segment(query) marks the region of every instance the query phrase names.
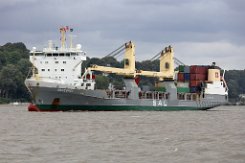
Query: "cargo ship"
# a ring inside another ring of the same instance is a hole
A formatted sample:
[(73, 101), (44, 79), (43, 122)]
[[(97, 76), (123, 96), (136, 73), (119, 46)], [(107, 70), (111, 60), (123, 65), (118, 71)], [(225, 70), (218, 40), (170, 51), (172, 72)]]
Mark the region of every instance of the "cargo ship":
[[(69, 31), (69, 27), (60, 27), (61, 39), (61, 47), (55, 47), (51, 40), (49, 42), (48, 47), (39, 52), (34, 46), (30, 53), (30, 62), (33, 64), (30, 76), (25, 80), (25, 84), (31, 95), (32, 101), (28, 108), (29, 111), (114, 111), (137, 110), (157, 111), (174, 110), (206, 110), (224, 104), (228, 102), (228, 88), (224, 78), (224, 71), (221, 75), (221, 69), (214, 64), (210, 65), (194, 65), (190, 66), (184, 65), (179, 65), (176, 69), (174, 63), (174, 52), (173, 47), (168, 46), (159, 53), (160, 71), (153, 71), (137, 70), (135, 67), (135, 47), (134, 43), (130, 41), (124, 44), (119, 51), (124, 50), (124, 68), (119, 68), (107, 66), (93, 65), (86, 68), (83, 73), (81, 67), (86, 58), (86, 54), (83, 50), (80, 44), (73, 46), (71, 41), (69, 48), (66, 44), (66, 35)], [(95, 73), (96, 71), (108, 74), (122, 75), (125, 87), (122, 89), (115, 89), (112, 84), (106, 89), (98, 89), (96, 86)], [(142, 76), (156, 78), (155, 90), (143, 90), (138, 84), (138, 77)]]

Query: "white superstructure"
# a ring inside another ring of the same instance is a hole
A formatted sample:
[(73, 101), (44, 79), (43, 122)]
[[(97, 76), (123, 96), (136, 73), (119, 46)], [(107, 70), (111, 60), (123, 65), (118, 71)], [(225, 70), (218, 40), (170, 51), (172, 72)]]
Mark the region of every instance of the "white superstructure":
[(39, 84), (44, 83), (52, 85), (55, 83), (58, 84), (57, 87), (61, 87), (65, 85), (71, 88), (88, 89), (94, 89), (94, 82), (92, 78), (92, 74), (90, 74), (88, 80), (87, 77), (89, 76), (82, 76), (82, 70), (81, 65), (86, 59), (86, 53), (82, 51), (80, 44), (77, 44), (74, 48), (71, 42), (70, 47), (66, 47), (66, 45), (63, 41), (65, 41), (65, 34), (69, 29), (68, 27), (60, 28), (61, 35), (61, 47), (56, 47), (50, 40), (47, 47), (41, 51), (37, 51), (35, 47), (33, 47), (30, 53), (30, 61), (33, 66), (33, 74), (32, 78), (39, 82)]
[(225, 71), (223, 74), (223, 77), (220, 76), (220, 69), (211, 68), (209, 69), (208, 70), (208, 82), (206, 84), (205, 93), (208, 94), (214, 95), (216, 94), (221, 95), (225, 95), (228, 99), (228, 88), (224, 79), (224, 75)]
[(58, 79), (63, 81), (66, 83), (71, 83), (76, 78), (80, 78), (81, 76), (81, 66), (82, 62), (86, 60), (86, 55), (81, 49), (81, 45), (77, 44), (76, 48), (52, 48), (54, 47), (44, 48), (43, 52), (36, 51), (34, 47), (31, 52), (30, 59), (31, 62), (37, 70), (38, 72), (38, 77), (41, 78)]

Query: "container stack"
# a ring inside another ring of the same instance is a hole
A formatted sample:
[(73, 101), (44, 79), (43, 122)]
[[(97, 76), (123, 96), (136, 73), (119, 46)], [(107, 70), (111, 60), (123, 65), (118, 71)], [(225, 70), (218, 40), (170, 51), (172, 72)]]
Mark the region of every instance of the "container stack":
[(191, 65), (193, 66), (180, 65), (178, 68), (179, 71), (177, 75), (177, 92), (180, 93), (197, 93), (201, 91), (201, 84), (205, 82), (207, 80), (208, 76), (208, 70), (209, 66)]
[(189, 93), (190, 91), (189, 83), (190, 81), (190, 66), (182, 65), (179, 66), (179, 71), (177, 75), (177, 92), (180, 93)]
[(204, 83), (208, 76), (207, 73), (208, 75), (208, 66), (201, 66), (197, 65), (194, 65), (190, 66), (190, 92), (193, 93), (199, 92), (201, 91), (201, 87), (200, 87), (202, 83)]

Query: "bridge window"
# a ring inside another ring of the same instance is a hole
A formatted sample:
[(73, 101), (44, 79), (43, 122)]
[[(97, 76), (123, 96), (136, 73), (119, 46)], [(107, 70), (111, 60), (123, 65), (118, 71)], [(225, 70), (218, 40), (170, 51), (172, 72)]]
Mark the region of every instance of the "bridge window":
[(59, 56), (65, 56), (65, 54), (64, 53), (60, 53)]
[(66, 61), (63, 61), (63, 64), (66, 64)]
[(77, 56), (79, 54), (75, 53), (71, 53), (71, 55)]
[(53, 54), (49, 53), (48, 52), (47, 57), (51, 57), (52, 55)]
[(54, 53), (53, 56), (58, 56), (58, 53)]
[(40, 69), (43, 71), (45, 71), (45, 69)]
[(70, 56), (70, 53), (66, 53), (66, 56)]
[(45, 54), (43, 53), (34, 53), (35, 56), (43, 56)]
[(170, 66), (168, 62), (165, 63), (165, 68), (168, 69), (169, 69)]
[(44, 54), (45, 53), (38, 52), (34, 52), (29, 54), (32, 56), (43, 56)]
[(55, 61), (55, 64), (58, 64), (59, 62), (60, 61)]
[(64, 71), (64, 69), (61, 69), (61, 71)]

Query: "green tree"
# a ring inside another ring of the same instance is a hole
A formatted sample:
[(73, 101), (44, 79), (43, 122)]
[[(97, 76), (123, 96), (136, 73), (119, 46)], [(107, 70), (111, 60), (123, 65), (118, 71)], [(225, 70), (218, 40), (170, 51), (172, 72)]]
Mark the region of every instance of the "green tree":
[(103, 65), (104, 63), (104, 66), (116, 67), (120, 68), (122, 65), (113, 57), (105, 57), (101, 59), (102, 63)]
[[(6, 59), (5, 55), (3, 51), (0, 51), (0, 71), (1, 69), (6, 63)], [(0, 49), (1, 49), (1, 48), (0, 47)]]
[[(20, 43), (6, 43), (5, 45), (1, 46), (0, 47), (0, 97), (3, 97), (11, 99), (28, 99), (29, 95), (25, 87), (24, 82), (26, 75), (27, 77), (28, 69), (31, 64), (28, 60), (29, 58), (29, 51), (24, 44), (19, 42)], [(0, 100), (3, 101), (9, 101), (7, 100)]]
[(11, 98), (16, 99), (20, 97), (22, 93), (24, 85), (23, 80), (24, 82), (24, 77), (22, 73), (18, 69), (15, 65), (9, 64), (2, 68), (2, 69), (0, 72), (0, 88), (4, 93), (5, 91), (4, 96), (7, 98)]
[(20, 71), (25, 77), (28, 75), (30, 68), (32, 65), (29, 60), (25, 59), (20, 59), (17, 63), (17, 67)]
[(244, 94), (245, 92), (245, 84), (244, 86), (245, 80), (245, 70), (228, 70), (230, 71), (226, 71), (225, 75), (225, 79), (227, 83), (229, 90), (229, 98), (232, 99), (238, 99), (239, 94)]

